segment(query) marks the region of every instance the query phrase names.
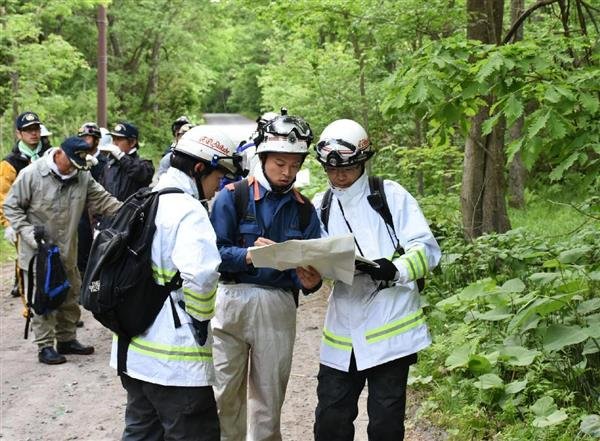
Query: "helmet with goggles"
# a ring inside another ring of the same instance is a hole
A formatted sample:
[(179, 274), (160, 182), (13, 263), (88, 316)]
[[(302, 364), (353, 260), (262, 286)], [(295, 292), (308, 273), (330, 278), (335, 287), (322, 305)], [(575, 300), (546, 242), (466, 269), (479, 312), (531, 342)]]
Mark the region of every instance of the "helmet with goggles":
[(257, 147), (257, 154), (270, 152), (283, 153), (293, 153), (305, 155), (308, 154), (308, 148), (313, 139), (313, 133), (308, 123), (303, 119), (299, 117), (282, 114), (267, 122), (259, 129), (262, 139), (260, 143)]
[(78, 136), (80, 137), (85, 136), (92, 136), (98, 139), (102, 138), (102, 134), (99, 127), (96, 123), (92, 122), (85, 122), (80, 128), (78, 132)]
[(174, 149), (174, 153), (181, 153), (191, 157), (202, 161), (210, 167), (223, 170), (228, 178), (234, 179), (241, 174), (241, 156), (235, 152), (236, 146), (229, 136), (223, 132), (215, 128), (206, 126), (196, 126), (191, 128), (181, 136)]
[(364, 128), (355, 121), (347, 119), (341, 119), (333, 122), (326, 127), (323, 131), (316, 146), (317, 160), (322, 164), (326, 166), (337, 167), (346, 167), (366, 162), (374, 153), (370, 148), (368, 136)]
[(175, 120), (171, 125), (171, 129), (173, 136), (177, 135), (179, 130), (183, 125), (187, 124), (191, 124), (191, 122), (188, 118), (187, 116), (181, 116)]

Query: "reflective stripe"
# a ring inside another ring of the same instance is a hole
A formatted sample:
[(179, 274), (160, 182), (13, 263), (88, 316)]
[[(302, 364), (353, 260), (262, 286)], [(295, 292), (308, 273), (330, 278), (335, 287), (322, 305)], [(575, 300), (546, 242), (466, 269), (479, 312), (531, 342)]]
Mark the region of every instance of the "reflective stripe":
[(211, 292), (204, 294), (198, 293), (186, 287), (183, 288), (185, 306), (186, 304), (186, 310), (195, 317), (201, 319), (210, 319), (214, 314), (216, 295), (216, 288)]
[(367, 343), (374, 343), (381, 340), (393, 337), (394, 336), (408, 331), (420, 325), (425, 323), (425, 317), (422, 309), (420, 309), (415, 312), (401, 319), (367, 332), (366, 337)]
[(428, 267), (427, 261), (424, 249), (419, 247), (411, 250), (400, 258), (400, 260), (406, 263), (408, 267), (410, 280), (415, 280), (419, 279), (423, 277), (427, 274), (429, 268)]
[(325, 328), (323, 330), (323, 337), (322, 339), (325, 344), (334, 348), (343, 350), (348, 351), (352, 351), (352, 339), (347, 337), (337, 336)]
[(176, 272), (175, 270), (170, 270), (163, 268), (159, 268), (153, 264), (152, 269), (154, 278), (157, 282), (157, 283), (165, 285), (175, 276)]
[(174, 346), (156, 343), (135, 336), (131, 341), (129, 348), (133, 351), (154, 358), (165, 360), (191, 362), (204, 361), (208, 361), (212, 360), (212, 348), (203, 348), (196, 346)]

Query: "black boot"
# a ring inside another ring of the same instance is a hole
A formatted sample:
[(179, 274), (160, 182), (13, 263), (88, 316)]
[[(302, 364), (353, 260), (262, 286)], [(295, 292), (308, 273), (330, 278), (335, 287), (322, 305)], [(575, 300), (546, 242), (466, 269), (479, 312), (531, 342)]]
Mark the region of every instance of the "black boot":
[(87, 346), (83, 345), (75, 339), (70, 341), (62, 342), (57, 342), (57, 349), (60, 354), (66, 354), (89, 355), (94, 352), (94, 346)]
[(15, 284), (12, 289), (10, 293), (10, 296), (13, 297), (20, 297), (20, 293), (19, 289), (18, 282), (15, 282)]
[(39, 362), (51, 365), (64, 363), (67, 361), (66, 358), (55, 351), (54, 347), (48, 346), (40, 349), (38, 354), (38, 358)]

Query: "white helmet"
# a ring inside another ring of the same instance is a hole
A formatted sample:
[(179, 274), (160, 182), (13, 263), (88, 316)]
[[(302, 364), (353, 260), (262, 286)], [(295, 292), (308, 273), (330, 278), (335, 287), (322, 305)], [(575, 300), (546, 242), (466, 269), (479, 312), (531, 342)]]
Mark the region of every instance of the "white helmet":
[(179, 152), (189, 156), (203, 161), (213, 168), (222, 168), (226, 172), (226, 176), (233, 179), (241, 173), (241, 156), (235, 152), (236, 146), (229, 136), (220, 130), (212, 127), (204, 126), (195, 126), (184, 133), (179, 140), (174, 148), (174, 152)]
[(45, 125), (41, 124), (40, 125), (40, 137), (47, 137), (52, 135), (52, 132), (49, 131)]
[(316, 146), (317, 159), (321, 164), (336, 167), (345, 167), (360, 163), (366, 162), (374, 153), (370, 148), (370, 144), (367, 133), (363, 127), (355, 121), (347, 119), (341, 119), (330, 123), (323, 131)]
[(283, 114), (265, 123), (263, 127), (258, 129), (262, 138), (257, 147), (257, 154), (269, 152), (286, 153), (294, 153), (304, 155), (308, 155), (308, 148), (313, 138), (313, 134), (307, 122), (303, 119), (299, 117)]

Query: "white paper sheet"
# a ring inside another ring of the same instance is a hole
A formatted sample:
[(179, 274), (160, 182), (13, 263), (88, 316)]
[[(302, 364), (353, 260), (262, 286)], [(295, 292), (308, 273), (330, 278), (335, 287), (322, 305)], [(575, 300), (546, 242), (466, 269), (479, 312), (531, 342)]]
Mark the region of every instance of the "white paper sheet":
[(306, 267), (310, 265), (320, 272), (322, 277), (341, 281), (349, 285), (353, 283), (355, 260), (355, 246), (352, 233), (347, 235), (319, 239), (301, 240), (293, 240), (261, 247), (249, 247), (254, 267), (265, 267), (283, 270), (291, 269), (301, 266)]

